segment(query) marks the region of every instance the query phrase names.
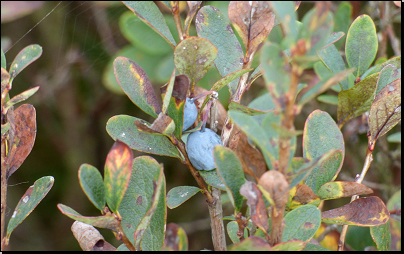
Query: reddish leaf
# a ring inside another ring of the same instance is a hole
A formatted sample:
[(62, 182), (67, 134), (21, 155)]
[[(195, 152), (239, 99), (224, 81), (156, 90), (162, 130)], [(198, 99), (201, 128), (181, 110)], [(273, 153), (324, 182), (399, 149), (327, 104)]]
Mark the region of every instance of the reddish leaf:
[(116, 212), (128, 186), (132, 170), (133, 156), (133, 152), (128, 145), (118, 140), (117, 140), (112, 147), (108, 154), (105, 165), (104, 174), (104, 183), (105, 187), (106, 199), (108, 205), (112, 212)]
[(247, 203), (250, 207), (251, 218), (254, 224), (258, 226), (266, 235), (269, 230), (268, 217), (264, 201), (262, 197), (262, 194), (254, 182), (247, 182), (241, 186), (240, 190), (240, 194), (247, 198)]
[(169, 223), (166, 227), (166, 231), (163, 250), (166, 251), (187, 251), (188, 249), (188, 241), (187, 236), (184, 230), (178, 225), (174, 223)]
[(373, 196), (372, 197), (360, 198), (348, 204), (341, 207), (323, 212), (321, 216), (323, 222), (341, 225), (353, 225), (369, 227), (373, 226), (377, 226), (385, 224), (389, 219), (390, 215), (383, 201), (379, 197)]
[(230, 19), (242, 40), (246, 48), (246, 57), (248, 57), (254, 52), (255, 52), (260, 43), (264, 41), (274, 26), (275, 22), (275, 15), (270, 6), (268, 2), (264, 1), (250, 1), (246, 2), (240, 1), (231, 1), (228, 8), (228, 14)]
[(16, 146), (14, 152), (12, 151), (8, 158), (10, 167), (8, 173), (8, 178), (20, 167), (27, 157), (31, 151), (33, 147), (35, 141), (36, 133), (36, 112), (34, 106), (30, 104), (23, 104), (17, 108), (14, 112), (15, 118), (15, 134), (13, 147)]
[(401, 78), (392, 82), (388, 85), (383, 88), (376, 96), (373, 102), (370, 110), (369, 121), (369, 126), (371, 137), (371, 142), (374, 146), (374, 143), (377, 139), (387, 133), (391, 129), (399, 122), (401, 121)]

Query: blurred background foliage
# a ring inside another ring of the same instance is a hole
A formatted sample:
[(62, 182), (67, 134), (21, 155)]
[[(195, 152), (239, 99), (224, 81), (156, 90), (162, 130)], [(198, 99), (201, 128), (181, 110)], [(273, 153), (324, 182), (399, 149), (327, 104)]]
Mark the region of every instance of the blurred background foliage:
[[(77, 173), (81, 164), (88, 163), (98, 168), (102, 174), (107, 153), (114, 142), (105, 129), (107, 120), (114, 115), (125, 114), (152, 121), (151, 117), (139, 110), (122, 92), (113, 75), (112, 62), (118, 56), (130, 57), (145, 70), (154, 86), (156, 93), (160, 95), (159, 88), (167, 82), (174, 67), (172, 55), (173, 51), (163, 39), (135, 16), (121, 2), (67, 2), (29, 1), (11, 2), (1, 1), (1, 43), (9, 65), (20, 50), (30, 44), (39, 44), (43, 49), (42, 56), (21, 73), (14, 81), (11, 96), (38, 85), (41, 89), (27, 101), (34, 105), (37, 111), (37, 135), (33, 150), (21, 167), (9, 180), (7, 215), (7, 222), (19, 199), (30, 185), (37, 179), (48, 174), (55, 177), (54, 187), (29, 217), (14, 231), (8, 249), (13, 250), (81, 250), (70, 229), (73, 221), (59, 212), (56, 205), (62, 203), (87, 216), (98, 216), (99, 212), (87, 199), (79, 185)], [(389, 135), (385, 135), (377, 142), (373, 162), (364, 182), (370, 187), (386, 202), (401, 186), (401, 136), (394, 142), (388, 142)], [(378, 58), (390, 58), (396, 54), (394, 47), (385, 33), (386, 21), (390, 22), (397, 40), (401, 45), (401, 9), (391, 2), (332, 2), (334, 16), (342, 3), (351, 7), (351, 19), (335, 23), (342, 26), (344, 21), (349, 25), (358, 15), (367, 14), (374, 20), (380, 38)], [(168, 209), (167, 223), (174, 222), (180, 224), (189, 236), (189, 250), (212, 249), (208, 211), (203, 195), (198, 195), (173, 210)], [(366, 134), (367, 129), (366, 118), (358, 116), (343, 127), (346, 149), (345, 162), (337, 180), (352, 181), (355, 175), (361, 171), (365, 157), (367, 141)], [(167, 191), (178, 185), (197, 185), (186, 167), (174, 158), (152, 156), (164, 165), (167, 182)], [(362, 250), (366, 246), (374, 244), (370, 237), (369, 228), (349, 227), (347, 242), (353, 249)], [(314, 100), (302, 110), (295, 122), (296, 129), (301, 130), (308, 115), (315, 109), (326, 110), (336, 120), (337, 107)], [(265, 92), (264, 79), (258, 78), (241, 102), (246, 105), (257, 96)], [(221, 75), (212, 67), (198, 85), (208, 89), (219, 79)], [(171, 13), (164, 4), (156, 2), (162, 11), (177, 43), (178, 37)], [(228, 1), (204, 1), (201, 5), (213, 5), (227, 16)], [(324, 210), (341, 206), (349, 202), (349, 198), (325, 201)], [(299, 21), (313, 6), (314, 2), (302, 2), (298, 10)], [(106, 239), (116, 246), (120, 245), (110, 231), (99, 229)], [(229, 94), (227, 89), (221, 89), (219, 99), (227, 109)], [(279, 27), (275, 27), (267, 40), (275, 41), (282, 35)], [(310, 69), (307, 73), (308, 85), (318, 82)], [(224, 205), (224, 216), (232, 214), (232, 207), (228, 203)], [(187, 12), (186, 2), (181, 2), (180, 7), (183, 19)], [(295, 156), (302, 156), (300, 136)], [(401, 127), (401, 123), (388, 134), (396, 133)], [(252, 68), (258, 66), (258, 57), (255, 57)], [(196, 35), (193, 23), (190, 34)], [(338, 45), (340, 52), (344, 47), (344, 42)], [(135, 157), (144, 154), (134, 150)], [(389, 13), (389, 17), (383, 17), (384, 13)], [(331, 90), (326, 93), (337, 94)]]

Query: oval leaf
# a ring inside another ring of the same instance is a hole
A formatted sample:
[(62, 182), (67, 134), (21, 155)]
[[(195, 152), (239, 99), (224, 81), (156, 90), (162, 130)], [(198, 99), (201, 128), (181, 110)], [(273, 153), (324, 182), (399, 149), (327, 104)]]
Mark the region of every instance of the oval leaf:
[(365, 227), (377, 226), (385, 224), (389, 219), (389, 213), (383, 201), (379, 197), (373, 196), (372, 197), (360, 198), (348, 204), (338, 208), (326, 211), (321, 213), (321, 218), (323, 222), (328, 223), (342, 225), (355, 225)]
[(132, 170), (133, 152), (128, 145), (118, 140), (117, 140), (112, 147), (107, 156), (104, 171), (104, 181), (106, 200), (109, 207), (112, 212), (116, 213), (116, 212), (128, 186)]
[[(239, 229), (238, 223), (235, 221), (229, 221), (231, 222), (227, 223), (226, 227), (229, 237), (233, 243), (237, 243), (241, 241), (240, 240), (237, 236), (237, 233)], [(244, 231), (244, 237), (247, 238), (248, 236), (247, 226), (246, 228), (245, 226)]]
[[(133, 160), (132, 172), (129, 185), (127, 189), (120, 205), (118, 211), (122, 217), (121, 225), (125, 234), (133, 245), (135, 245), (134, 238), (132, 237), (141, 220), (150, 209), (153, 198), (154, 189), (162, 167), (156, 160), (149, 156), (139, 156)], [(164, 226), (166, 222), (165, 186), (163, 186), (164, 191), (161, 191), (161, 196), (149, 226), (144, 233), (141, 245), (142, 250), (161, 250), (164, 242)]]
[(245, 179), (243, 169), (240, 161), (236, 154), (230, 149), (226, 147), (218, 145), (214, 149), (214, 158), (217, 169), (218, 174), (224, 183), (226, 187), (231, 202), (235, 208), (236, 214), (240, 211), (242, 204), (243, 200), (243, 196), (239, 192), (241, 186), (245, 183)]
[(142, 20), (148, 25), (155, 30), (173, 47), (177, 44), (176, 43), (166, 23), (162, 14), (156, 4), (152, 2), (142, 1), (123, 1), (124, 4), (132, 11)]
[(369, 121), (369, 126), (371, 137), (371, 143), (373, 143), (380, 137), (387, 133), (391, 129), (399, 122), (401, 121), (401, 78), (394, 81), (382, 89), (376, 96), (373, 102), (370, 110)]
[(45, 197), (52, 187), (55, 179), (51, 176), (45, 176), (35, 181), (33, 185), (29, 187), (25, 193), (20, 200), (15, 209), (8, 224), (7, 229), (6, 242), (8, 242), (10, 235), (15, 228), (32, 212), (39, 203)]
[[(214, 62), (217, 69), (221, 76), (224, 77), (231, 73), (242, 69), (243, 65), (243, 51), (239, 42), (236, 37), (226, 16), (213, 6), (208, 6), (201, 7), (196, 17), (195, 24), (198, 36), (208, 39), (218, 50), (217, 57)], [(240, 78), (237, 78), (227, 84), (231, 95), (235, 93)]]
[(210, 185), (223, 191), (226, 191), (226, 189), (225, 185), (222, 180), (219, 176), (216, 170), (204, 171), (206, 170), (200, 170), (199, 173), (206, 183)]
[(282, 238), (282, 243), (291, 240), (296, 240), (307, 241), (311, 239), (314, 235), (320, 226), (321, 222), (321, 212), (316, 206), (312, 205), (305, 205), (297, 208), (288, 213), (285, 217), (285, 227)]
[(99, 170), (91, 165), (87, 164), (82, 164), (79, 169), (78, 176), (80, 185), (86, 195), (89, 199), (94, 205), (95, 207), (101, 211), (103, 211), (106, 203), (105, 193), (105, 189), (103, 179)]
[(167, 196), (167, 206), (171, 209), (176, 208), (196, 194), (201, 190), (200, 188), (193, 186), (180, 186), (172, 188), (168, 193)]
[(320, 187), (317, 194), (322, 200), (335, 199), (345, 197), (350, 197), (354, 195), (364, 195), (373, 193), (372, 189), (362, 184), (354, 182), (336, 181), (332, 182), (327, 183)]
[(9, 107), (14, 105), (27, 99), (37, 92), (39, 88), (39, 86), (36, 86), (36, 87), (29, 89), (15, 96), (8, 101), (6, 102), (5, 107), (5, 113)]
[(125, 115), (119, 115), (112, 117), (108, 120), (106, 128), (108, 133), (114, 140), (118, 139), (125, 143), (129, 145), (132, 149), (152, 154), (181, 158), (177, 149), (170, 141), (167, 137), (163, 135), (158, 133), (152, 134), (148, 133), (138, 130), (134, 123), (138, 118)]
[[(147, 242), (141, 246), (141, 243), (146, 232), (146, 230), (151, 224), (152, 218), (159, 204), (160, 197), (164, 202), (160, 202), (160, 206), (163, 203), (165, 204), (165, 180), (164, 171), (162, 165), (160, 167), (160, 172), (158, 178), (153, 178), (153, 184), (154, 190), (152, 196), (150, 209), (146, 213), (139, 223), (137, 227), (135, 233), (134, 231), (135, 246), (138, 251), (142, 250), (143, 245), (149, 245), (149, 242)], [(160, 243), (155, 242), (155, 244), (151, 247), (158, 249), (158, 247), (162, 248), (164, 240), (163, 238)], [(158, 225), (157, 231), (162, 228), (165, 229), (165, 223), (162, 225)]]
[(188, 37), (188, 38), (180, 42), (175, 49), (174, 54), (174, 62), (177, 69), (180, 74), (184, 74), (188, 76), (190, 80), (191, 91), (201, 78), (206, 74), (217, 55), (217, 50), (215, 46), (208, 40), (204, 38), (196, 37)]
[(364, 14), (359, 16), (354, 20), (349, 29), (347, 35), (345, 49), (345, 53), (348, 64), (350, 68), (355, 67), (356, 69), (355, 74), (354, 72), (356, 78), (361, 76), (369, 67), (373, 61), (376, 55), (378, 47), (378, 42), (375, 25), (372, 19), (368, 15)]
[(118, 231), (120, 226), (120, 222), (115, 215), (109, 212), (106, 214), (102, 216), (91, 217), (87, 217), (80, 214), (71, 208), (67, 206), (62, 204), (58, 204), (57, 206), (60, 211), (65, 215), (74, 220), (78, 221), (97, 227), (102, 228), (106, 228), (112, 230), (116, 232)]
[(141, 110), (150, 115), (156, 118), (161, 111), (161, 109), (152, 85), (149, 80), (148, 76), (140, 66), (131, 60), (125, 57), (117, 57), (114, 61), (113, 67), (116, 78), (119, 84), (126, 94), (134, 104), (138, 106)]
[(10, 66), (10, 68), (9, 72), (11, 76), (10, 83), (12, 82), (13, 78), (14, 78), (25, 68), (40, 57), (42, 53), (42, 47), (36, 44), (34, 44), (26, 47), (20, 51), (14, 59)]
[(379, 251), (389, 251), (391, 248), (391, 241), (392, 235), (390, 229), (390, 223), (386, 223), (383, 225), (372, 227), (370, 229), (370, 233), (372, 237), (372, 238), (376, 244), (378, 252)]
[(314, 168), (311, 173), (306, 179), (305, 182), (313, 191), (316, 195), (318, 190), (322, 185), (335, 179), (341, 169), (345, 151), (344, 140), (341, 132), (334, 121), (328, 113), (320, 110), (314, 110), (308, 117), (305, 124), (303, 136), (303, 157), (312, 160), (321, 156), (332, 149), (339, 150), (339, 152), (330, 157), (320, 165)]
[(15, 120), (15, 131), (14, 142), (13, 147), (15, 144), (16, 149), (14, 154), (10, 154), (8, 159), (10, 167), (8, 171), (8, 177), (10, 177), (22, 164), (30, 153), (33, 147), (35, 141), (36, 133), (36, 112), (34, 106), (30, 104), (23, 104), (17, 108), (14, 112)]

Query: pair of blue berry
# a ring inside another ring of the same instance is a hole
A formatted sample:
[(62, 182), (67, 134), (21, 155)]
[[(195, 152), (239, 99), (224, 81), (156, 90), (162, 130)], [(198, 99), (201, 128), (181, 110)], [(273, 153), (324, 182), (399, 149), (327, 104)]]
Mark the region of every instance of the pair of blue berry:
[[(223, 145), (223, 144), (220, 138), (215, 132), (208, 128), (205, 129), (206, 119), (205, 117), (203, 126), (200, 130), (193, 132), (188, 135), (186, 147), (187, 153), (190, 160), (192, 164), (196, 169), (209, 171), (216, 168), (214, 161), (213, 154), (213, 148), (217, 145)], [(194, 102), (195, 98), (186, 98), (186, 104), (185, 102), (184, 112), (183, 131), (189, 128), (196, 120), (198, 113), (198, 111)]]

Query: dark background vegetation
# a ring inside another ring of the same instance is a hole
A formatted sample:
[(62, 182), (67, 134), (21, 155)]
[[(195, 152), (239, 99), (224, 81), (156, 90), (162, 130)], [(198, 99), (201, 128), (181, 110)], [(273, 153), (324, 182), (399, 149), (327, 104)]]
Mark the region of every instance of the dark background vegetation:
[[(37, 135), (33, 150), (21, 167), (9, 180), (7, 215), (8, 220), (20, 198), (33, 182), (43, 176), (51, 175), (56, 179), (53, 188), (40, 204), (12, 234), (8, 249), (13, 250), (80, 250), (79, 246), (70, 229), (73, 220), (61, 214), (56, 205), (62, 202), (84, 215), (97, 216), (99, 212), (88, 200), (79, 186), (77, 172), (82, 163), (94, 164), (102, 173), (107, 153), (114, 142), (105, 129), (107, 120), (114, 115), (123, 114), (131, 115), (150, 121), (150, 117), (138, 109), (126, 96), (113, 93), (103, 85), (102, 78), (105, 67), (117, 50), (128, 44), (119, 29), (119, 18), (127, 9), (122, 3), (98, 2), (63, 2), (48, 16), (42, 20), (59, 2), (39, 2), (36, 9), (28, 10), (26, 15), (10, 20), (7, 16), (13, 17), (13, 11), (2, 6), (7, 3), (2, 2), (1, 44), (9, 64), (21, 49), (31, 44), (39, 44), (43, 49), (43, 55), (17, 76), (13, 83), (12, 96), (34, 86), (40, 85), (39, 91), (26, 102), (35, 105), (37, 116)], [(386, 135), (378, 140), (374, 155), (374, 160), (366, 177), (367, 182), (375, 183), (370, 185), (385, 202), (401, 187), (401, 149), (399, 143), (388, 143), (386, 137), (400, 129), (401, 123)], [(208, 211), (204, 196), (199, 194), (174, 210), (168, 209), (167, 223), (175, 222), (181, 225), (187, 232), (190, 250), (212, 249)], [(345, 161), (338, 179), (352, 181), (354, 176), (361, 171), (365, 157), (367, 141), (366, 136), (367, 127), (365, 118), (359, 117), (344, 125), (343, 132), (346, 146)], [(152, 155), (156, 160), (164, 164), (168, 190), (179, 185), (196, 185), (186, 166), (181, 164), (177, 159)], [(351, 2), (353, 9), (352, 22), (359, 14), (368, 14), (375, 22), (377, 31), (380, 31), (379, 8), (383, 3), (367, 2)], [(308, 115), (315, 109), (325, 110), (336, 120), (336, 107), (315, 100), (305, 106), (295, 122), (296, 129), (301, 130)], [(348, 235), (347, 244), (350, 238), (360, 240), (361, 248), (372, 244), (368, 228), (348, 227), (355, 234)], [(260, 93), (265, 92), (265, 87), (261, 77), (244, 96), (243, 103), (247, 104)], [(201, 83), (208, 89), (219, 77), (216, 70), (211, 70)], [(343, 205), (349, 202), (349, 198), (324, 202), (325, 210)], [(298, 10), (299, 21), (313, 6), (314, 2), (303, 2)], [(395, 55), (388, 39), (383, 45), (387, 47), (376, 58), (384, 56), (389, 58)], [(106, 239), (116, 246), (120, 244), (109, 230), (99, 229)], [(208, 2), (201, 5), (212, 5), (227, 13), (228, 2)], [(401, 22), (395, 22), (393, 28), (401, 44)], [(221, 89), (221, 101), (226, 107), (229, 93)], [(18, 9), (25, 8), (30, 9), (32, 4), (15, 2), (7, 4), (19, 5)], [(224, 215), (230, 215), (233, 209), (228, 202), (224, 207)], [(298, 140), (296, 156), (301, 156), (301, 136)], [(152, 82), (157, 92), (163, 83)], [(399, 8), (389, 2), (392, 13)], [(340, 2), (332, 2), (334, 12)], [(186, 14), (187, 9), (184, 4), (182, 15)], [(144, 154), (134, 151), (135, 157)], [(39, 21), (40, 23), (26, 35)]]

